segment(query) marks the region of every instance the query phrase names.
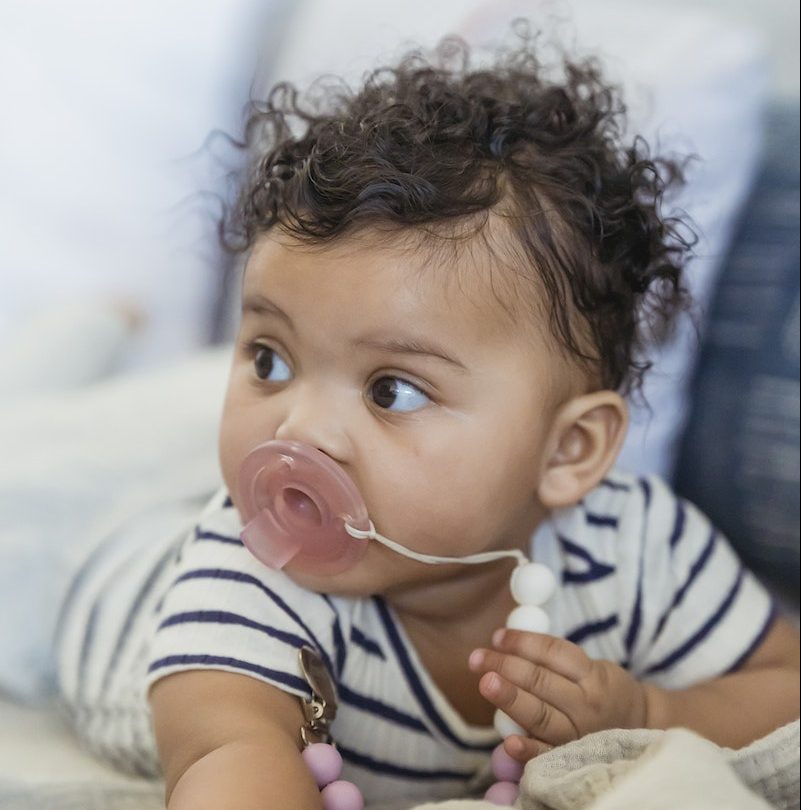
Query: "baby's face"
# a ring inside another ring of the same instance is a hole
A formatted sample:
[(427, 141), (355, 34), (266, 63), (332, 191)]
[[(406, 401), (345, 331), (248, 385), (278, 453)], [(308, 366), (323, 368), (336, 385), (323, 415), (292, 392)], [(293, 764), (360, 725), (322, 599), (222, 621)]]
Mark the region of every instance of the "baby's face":
[[(524, 548), (543, 511), (537, 497), (538, 482), (549, 453), (550, 430), (556, 410), (570, 394), (565, 361), (533, 329), (516, 326), (481, 275), (481, 258), (460, 269), (434, 266), (411, 250), (370, 243), (366, 237), (309, 248), (267, 235), (257, 243), (246, 266), (242, 316), (219, 438), (224, 479), (237, 507), (237, 475), (241, 463), (252, 448), (271, 439), (294, 440), (314, 446), (338, 462), (360, 490), (377, 531), (415, 551), (440, 555), (458, 556), (502, 548)], [(458, 574), (456, 566), (432, 567), (403, 558), (372, 541), (365, 556), (352, 570), (323, 581), (286, 569), (301, 585), (333, 593), (367, 595)]]

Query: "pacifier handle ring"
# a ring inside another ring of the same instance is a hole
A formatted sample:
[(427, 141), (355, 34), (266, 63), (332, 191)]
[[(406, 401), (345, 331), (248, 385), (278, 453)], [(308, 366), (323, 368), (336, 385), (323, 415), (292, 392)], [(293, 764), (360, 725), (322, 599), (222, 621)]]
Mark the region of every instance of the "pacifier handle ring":
[(369, 529), (363, 530), (352, 527), (345, 521), (344, 528), (348, 534), (357, 539), (373, 539), (397, 553), (423, 563), (438, 565), (447, 564), (481, 564), (504, 558), (513, 558), (517, 560), (518, 566), (528, 564), (529, 560), (521, 551), (514, 549), (485, 552), (459, 557), (455, 557), (432, 555), (415, 552), (380, 534), (376, 531), (373, 523), (369, 520)]

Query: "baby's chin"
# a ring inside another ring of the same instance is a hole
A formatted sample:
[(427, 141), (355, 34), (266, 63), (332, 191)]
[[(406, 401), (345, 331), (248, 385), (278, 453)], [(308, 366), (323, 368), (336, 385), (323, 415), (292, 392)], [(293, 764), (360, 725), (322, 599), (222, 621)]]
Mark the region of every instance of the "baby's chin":
[[(370, 581), (364, 572), (357, 572), (353, 569), (342, 573), (331, 575), (312, 574), (301, 570), (289, 563), (282, 571), (297, 585), (311, 592), (332, 596), (355, 599), (368, 597), (376, 595), (375, 583)], [(354, 568), (361, 568), (358, 564)]]

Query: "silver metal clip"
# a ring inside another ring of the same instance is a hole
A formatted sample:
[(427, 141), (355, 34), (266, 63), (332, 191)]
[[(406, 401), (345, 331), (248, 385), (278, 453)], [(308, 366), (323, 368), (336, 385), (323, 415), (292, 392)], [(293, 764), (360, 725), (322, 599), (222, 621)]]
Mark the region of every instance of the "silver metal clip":
[(301, 736), (304, 746), (322, 742), (327, 744), (330, 740), (330, 726), (336, 716), (337, 704), (334, 683), (319, 653), (310, 647), (303, 647), (299, 652), (299, 663), (301, 671), (312, 692), (311, 700), (303, 700), (302, 707), (306, 723), (301, 729)]

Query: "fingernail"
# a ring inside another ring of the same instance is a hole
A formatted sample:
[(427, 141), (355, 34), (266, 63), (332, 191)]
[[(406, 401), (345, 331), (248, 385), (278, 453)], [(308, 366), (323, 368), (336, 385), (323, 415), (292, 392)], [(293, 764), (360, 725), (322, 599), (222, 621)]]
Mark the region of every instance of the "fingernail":
[(495, 631), (492, 636), (492, 642), (493, 646), (500, 646), (505, 638), (506, 632), (505, 628), (502, 628)]
[(484, 658), (484, 654), (482, 650), (475, 650), (470, 654), (469, 661), (469, 668), (474, 669), (480, 668), (483, 662)]
[(513, 750), (507, 752), (512, 756), (517, 757), (522, 756), (525, 752), (526, 747), (525, 742), (518, 736), (512, 736), (506, 739), (507, 750), (511, 749)]
[(487, 696), (495, 696), (499, 690), (501, 685), (500, 677), (495, 672), (491, 672), (484, 675), (480, 683), (480, 685), (484, 688), (480, 690)]

